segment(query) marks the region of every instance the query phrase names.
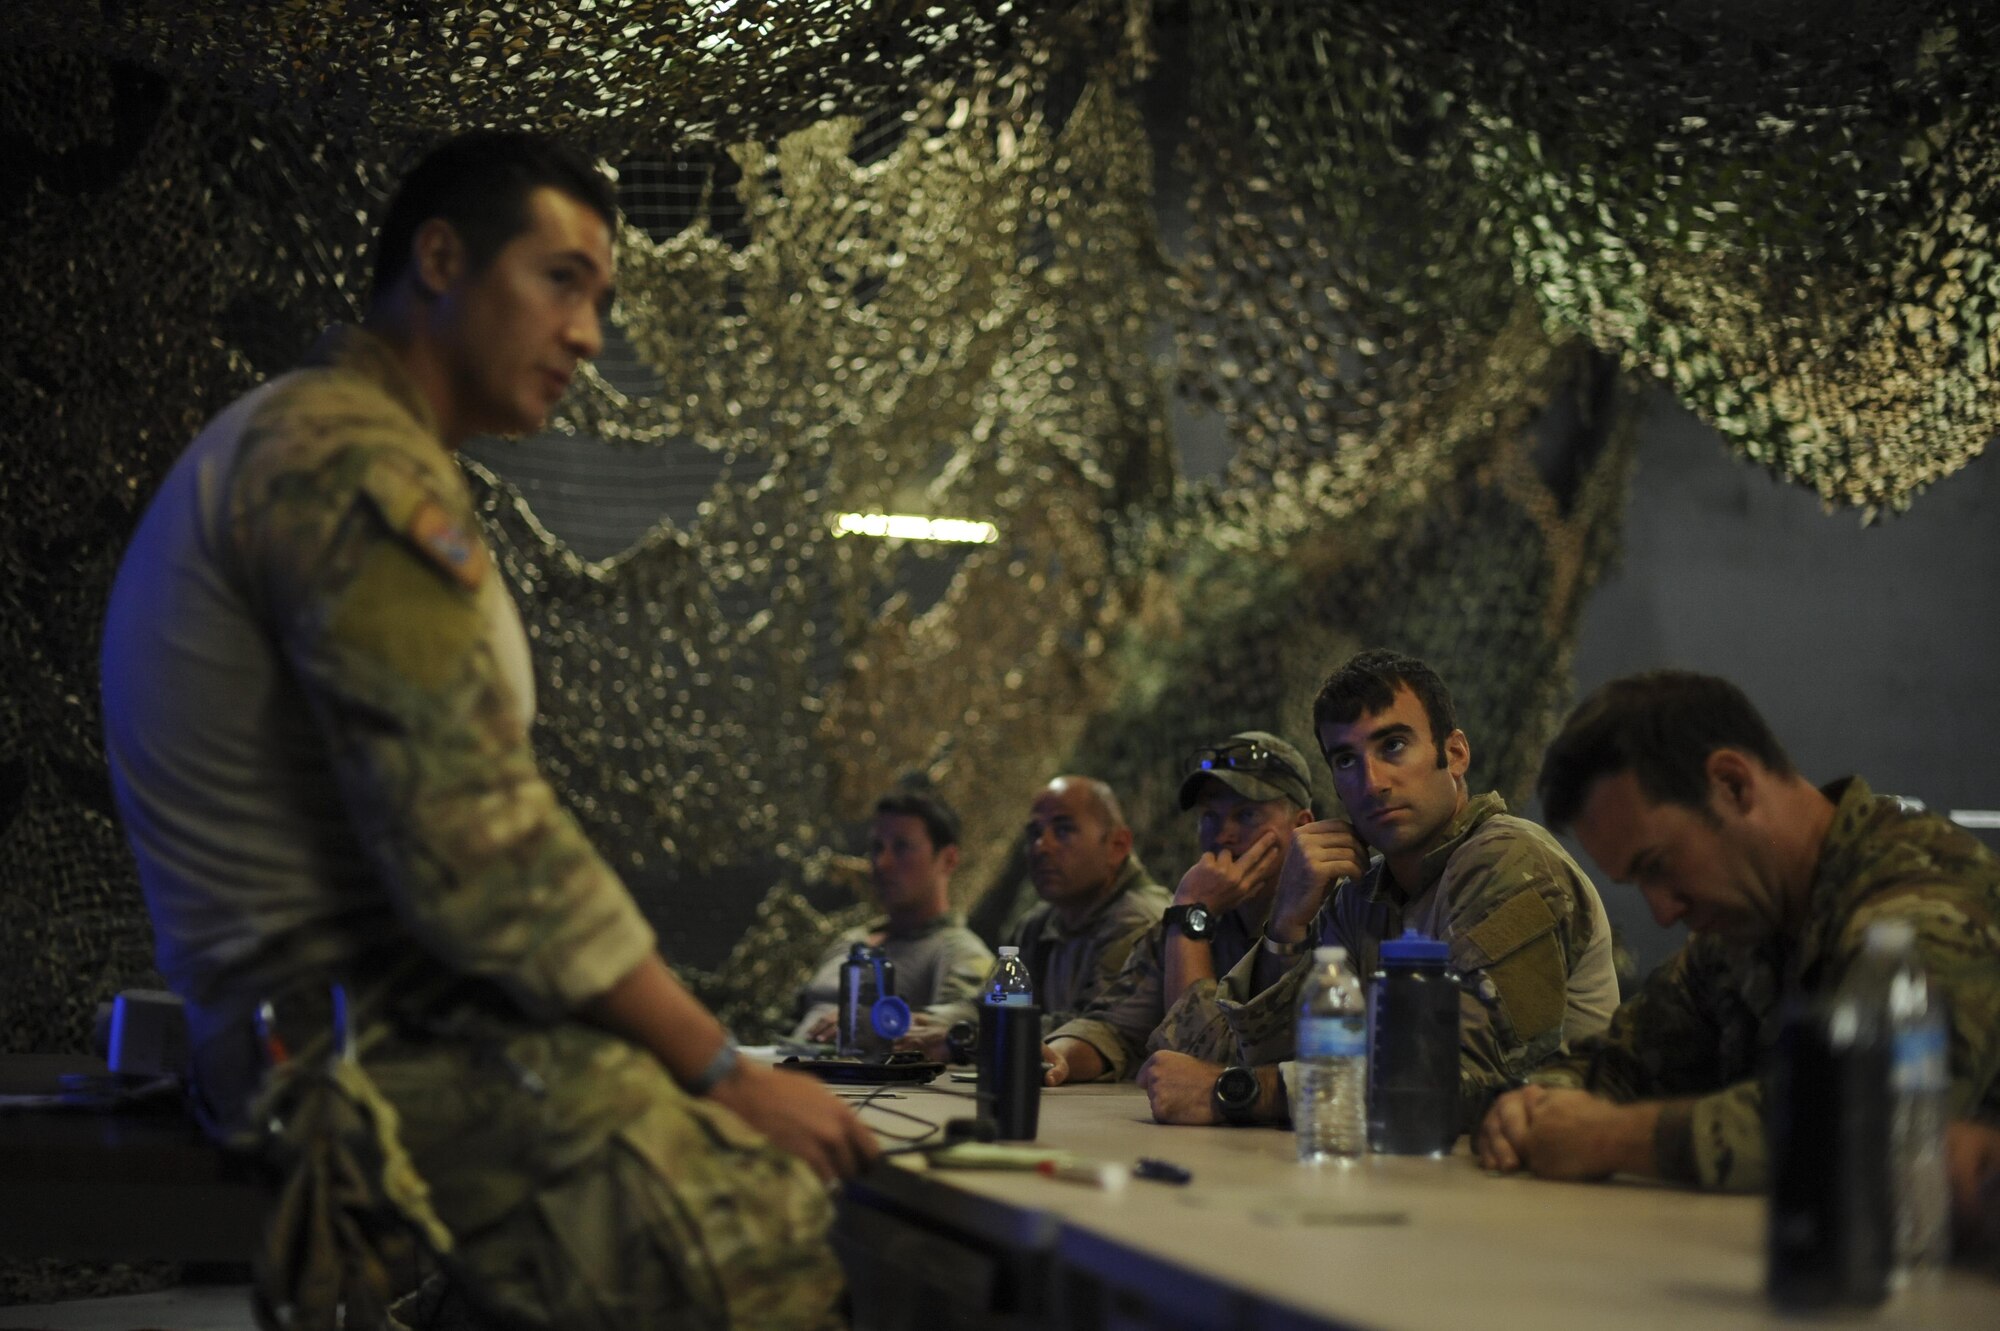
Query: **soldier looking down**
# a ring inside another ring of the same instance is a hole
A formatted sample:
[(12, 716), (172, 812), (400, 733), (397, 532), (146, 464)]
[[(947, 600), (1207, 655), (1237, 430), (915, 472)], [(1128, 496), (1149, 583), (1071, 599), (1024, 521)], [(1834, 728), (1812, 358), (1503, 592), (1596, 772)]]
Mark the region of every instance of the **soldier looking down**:
[(1902, 920), (1915, 931), (1915, 951), (1950, 1011), (1951, 1111), (1961, 1117), (2000, 1118), (2000, 860), (1944, 817), (1911, 811), (1852, 776), (1818, 788), (1802, 777), (1750, 701), (1726, 679), (1665, 670), (1612, 681), (1576, 708), (1548, 749), (1538, 784), (1551, 822), (1569, 827), (1602, 870), (1638, 888), (1661, 926), (1685, 921), (1693, 935), (1616, 1014), (1607, 1033), (1530, 1076), (1532, 1085), (1496, 1100), (1478, 1133), (1476, 1147), (1486, 1166), (1572, 1180), (1627, 1172), (1724, 1190), (1756, 1190), (1767, 1178), (1759, 1065), (1773, 1045), (1786, 999), (1831, 991), (1860, 952), (1871, 923)]

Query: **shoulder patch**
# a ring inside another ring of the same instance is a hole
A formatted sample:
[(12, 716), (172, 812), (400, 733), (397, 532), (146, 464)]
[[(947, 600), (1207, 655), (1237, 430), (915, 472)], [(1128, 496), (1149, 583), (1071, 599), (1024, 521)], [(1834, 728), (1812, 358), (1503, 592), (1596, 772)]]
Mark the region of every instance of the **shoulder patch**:
[(1530, 887), (1516, 892), (1475, 926), (1465, 931), (1464, 938), (1482, 952), (1489, 963), (1500, 961), (1530, 942), (1557, 927), (1558, 920), (1540, 894)]
[(477, 535), (464, 530), (436, 500), (427, 499), (418, 505), (409, 520), (405, 533), (412, 543), (467, 589), (477, 590), (490, 566), (484, 545)]
[(1519, 1040), (1526, 1042), (1562, 1029), (1567, 1001), (1567, 970), (1562, 948), (1556, 936), (1557, 918), (1535, 890), (1524, 888), (1461, 937), (1486, 958), (1485, 969), (1498, 990), (1505, 1015)]

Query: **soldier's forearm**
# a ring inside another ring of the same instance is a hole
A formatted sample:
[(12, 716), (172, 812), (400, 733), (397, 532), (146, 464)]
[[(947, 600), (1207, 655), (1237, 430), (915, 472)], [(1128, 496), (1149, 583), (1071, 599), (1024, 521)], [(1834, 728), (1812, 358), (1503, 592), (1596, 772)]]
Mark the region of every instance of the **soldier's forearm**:
[(580, 1012), (586, 1019), (645, 1048), (656, 1057), (673, 1077), (684, 1085), (701, 1076), (728, 1036), (719, 1021), (678, 981), (657, 953), (650, 955), (607, 990), (582, 1005)]
[(1051, 1040), (1051, 1046), (1062, 1054), (1068, 1067), (1068, 1082), (1075, 1083), (1095, 1081), (1102, 1077), (1107, 1070), (1105, 1062), (1097, 1049), (1088, 1042), (1072, 1036), (1057, 1036)]
[(1165, 970), (1163, 987), (1164, 1007), (1170, 1010), (1192, 984), (1200, 980), (1216, 978), (1212, 948), (1208, 942), (1183, 937), (1171, 930), (1165, 942)]

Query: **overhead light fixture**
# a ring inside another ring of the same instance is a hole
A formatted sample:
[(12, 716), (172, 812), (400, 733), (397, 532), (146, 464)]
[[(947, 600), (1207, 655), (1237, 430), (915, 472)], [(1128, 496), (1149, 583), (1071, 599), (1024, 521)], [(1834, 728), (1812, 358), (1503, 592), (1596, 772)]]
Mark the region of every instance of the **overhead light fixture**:
[(1951, 821), (1969, 829), (1993, 830), (2000, 829), (2000, 810), (1970, 809), (1953, 809), (1949, 814)]
[(985, 521), (906, 514), (844, 513), (835, 517), (834, 528), (836, 536), (858, 536), (971, 544), (992, 544), (999, 540), (999, 531), (995, 524)]

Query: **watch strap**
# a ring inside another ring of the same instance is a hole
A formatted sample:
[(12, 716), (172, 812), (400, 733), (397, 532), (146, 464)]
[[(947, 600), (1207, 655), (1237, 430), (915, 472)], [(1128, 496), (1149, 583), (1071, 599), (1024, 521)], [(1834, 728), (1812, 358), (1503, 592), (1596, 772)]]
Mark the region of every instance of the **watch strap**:
[[(1177, 930), (1184, 937), (1204, 942), (1211, 937), (1214, 925), (1214, 917), (1207, 907), (1194, 903), (1168, 906), (1162, 917), (1165, 926)], [(1197, 909), (1202, 910), (1206, 923), (1198, 933), (1188, 928), (1190, 915)]]
[(724, 1041), (700, 1073), (683, 1087), (689, 1095), (697, 1097), (707, 1095), (736, 1069), (741, 1057), (738, 1043), (733, 1035), (725, 1031)]

